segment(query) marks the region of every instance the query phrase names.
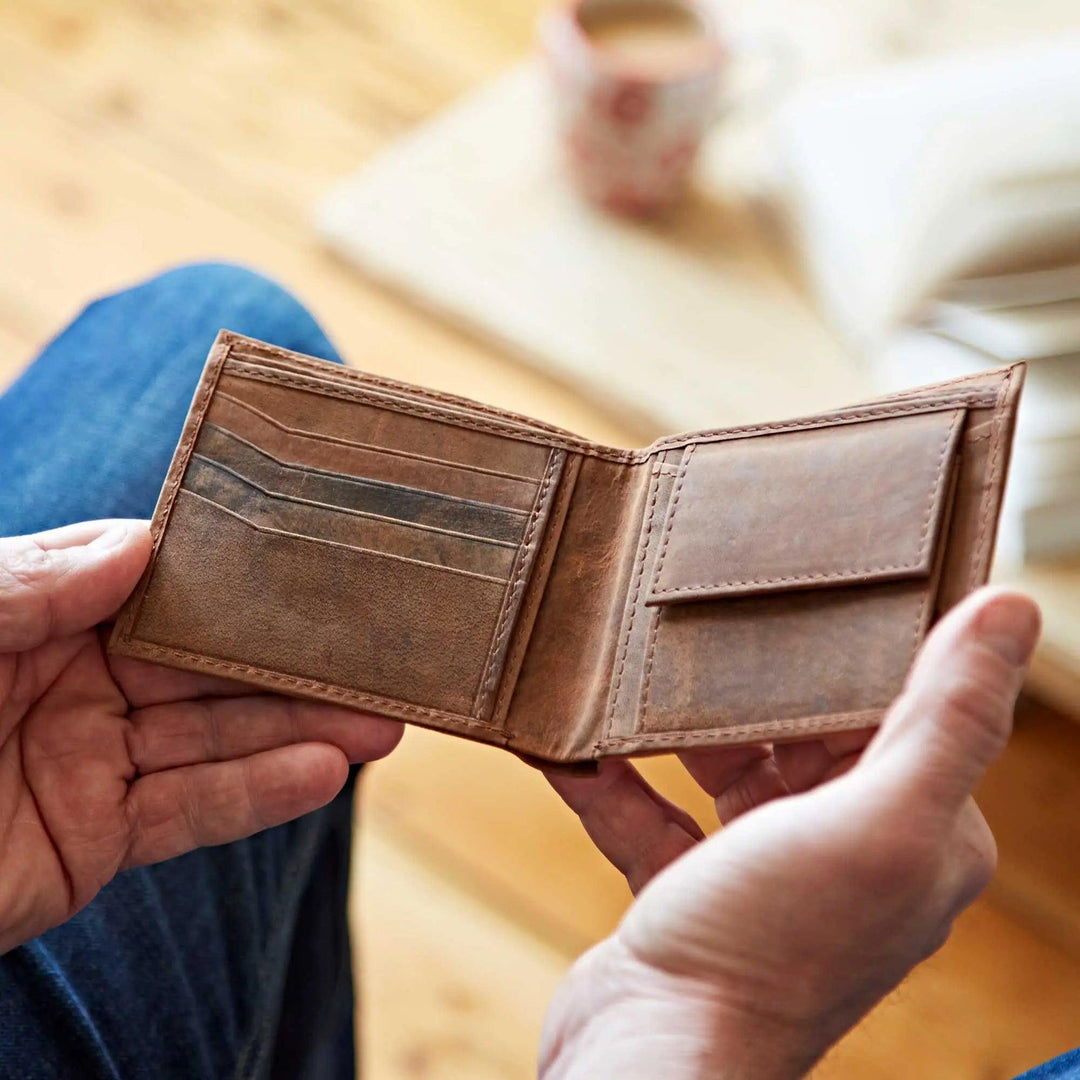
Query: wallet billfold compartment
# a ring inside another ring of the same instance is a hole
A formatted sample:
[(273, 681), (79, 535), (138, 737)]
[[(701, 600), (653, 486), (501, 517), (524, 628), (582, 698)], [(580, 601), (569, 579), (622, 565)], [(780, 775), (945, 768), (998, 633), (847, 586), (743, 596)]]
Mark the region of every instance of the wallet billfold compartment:
[(677, 435), (639, 451), (602, 447), (534, 419), (317, 360), (223, 331), (211, 351), (154, 515), (152, 561), (112, 631), (113, 651), (195, 671), (224, 674), (270, 690), (343, 704), (503, 747), (542, 761), (568, 763), (705, 746), (787, 740), (874, 726), (898, 691), (930, 625), (988, 575), (1023, 371), (1015, 366), (797, 420)]

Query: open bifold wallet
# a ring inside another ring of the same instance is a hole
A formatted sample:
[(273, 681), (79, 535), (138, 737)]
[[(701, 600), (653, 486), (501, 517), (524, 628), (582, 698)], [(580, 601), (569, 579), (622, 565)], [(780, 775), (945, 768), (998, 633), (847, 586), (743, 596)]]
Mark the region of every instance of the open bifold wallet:
[(1019, 365), (797, 420), (671, 436), (641, 451), (605, 448), (543, 423), (466, 400), (372, 376), (222, 331), (209, 357), (154, 515), (152, 560), (112, 632), (113, 651), (191, 670), (226, 675), (269, 690), (334, 702), (492, 744), (547, 763), (580, 763), (608, 756), (793, 739), (874, 726), (899, 690), (928, 626), (988, 576), (1023, 370)]

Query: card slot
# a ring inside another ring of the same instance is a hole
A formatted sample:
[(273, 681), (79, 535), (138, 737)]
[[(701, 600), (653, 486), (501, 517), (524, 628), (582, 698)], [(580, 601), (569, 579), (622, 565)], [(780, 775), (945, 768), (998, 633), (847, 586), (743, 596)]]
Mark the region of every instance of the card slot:
[(280, 461), (362, 478), (380, 480), (523, 511), (531, 509), (539, 483), (537, 479), (488, 468), (481, 465), (450, 462), (434, 456), (289, 425), (249, 403), (228, 394), (218, 392), (206, 417), (209, 422), (245, 439)]
[(322, 545), (352, 551), (376, 558), (388, 559), (393, 561), (464, 576), (505, 586), (506, 579), (500, 577), (433, 563), (423, 560), (364, 547), (351, 543), (300, 533), (256, 523), (237, 511), (193, 489), (181, 488), (182, 493), (211, 506), (237, 520), (250, 530), (268, 535), (279, 536), (316, 545)]
[(344, 446), (349, 446), (400, 457), (404, 457), (461, 470), (483, 474), (526, 483), (535, 488), (539, 482), (538, 478), (486, 467), (478, 464), (451, 461), (443, 458), (418, 453), (401, 448), (387, 447), (350, 438), (289, 426), (251, 404), (224, 392), (219, 392), (215, 397), (215, 401), (222, 400), (237, 406), (270, 425), (289, 434)]
[(286, 385), (253, 377), (251, 372), (240, 373), (228, 364), (220, 377), (215, 396), (225, 393), (290, 426), (347, 439), (359, 438), (385, 449), (398, 449), (456, 464), (480, 466), (539, 481), (543, 475), (550, 447), (526, 438), (480, 430), (431, 415), (422, 416), (393, 408), (389, 403), (334, 396), (340, 391), (334, 384), (303, 386)]
[(184, 489), (236, 514), (252, 526), (381, 553), (422, 563), (475, 573), (494, 580), (507, 580), (513, 567), (516, 546), (499, 541), (484, 540), (372, 517), (355, 512), (271, 494), (217, 463), (197, 454), (192, 457), (184, 478)]
[(231, 469), (241, 478), (250, 481), (271, 495), (296, 498), (335, 508), (357, 511), (382, 518), (426, 526), (461, 535), (516, 544), (522, 541), (528, 515), (522, 511), (378, 480), (363, 479), (280, 461), (253, 444), (215, 425), (204, 422), (195, 448), (197, 453)]
[(533, 418), (510, 414), (490, 406), (447, 394), (417, 392), (415, 388), (370, 376), (357, 380), (355, 371), (342, 366), (311, 365), (297, 364), (296, 360), (262, 356), (255, 361), (237, 356), (229, 360), (229, 370), (239, 374), (249, 374), (253, 372), (278, 372), (289, 378), (312, 384), (361, 392), (374, 403), (385, 402), (389, 408), (405, 405), (436, 409), (454, 423), (463, 419), (482, 422), (492, 420), (519, 428), (523, 434), (576, 438), (573, 433)]
[(292, 495), (285, 494), (263, 487), (224, 463), (193, 452), (192, 462), (202, 462), (271, 499), (335, 513), (397, 526), (404, 529), (458, 538), (474, 543), (487, 545), (513, 551), (519, 546), (514, 542), (488, 538), (378, 514)]
[(181, 488), (171, 509), (168, 530), (171, 542), (160, 549), (132, 633), (137, 640), (169, 648), (180, 644), (189, 653), (310, 680), (396, 702), (468, 716), (481, 678), (492, 632), (498, 619), (506, 588), (504, 581), (257, 527), (227, 509)]

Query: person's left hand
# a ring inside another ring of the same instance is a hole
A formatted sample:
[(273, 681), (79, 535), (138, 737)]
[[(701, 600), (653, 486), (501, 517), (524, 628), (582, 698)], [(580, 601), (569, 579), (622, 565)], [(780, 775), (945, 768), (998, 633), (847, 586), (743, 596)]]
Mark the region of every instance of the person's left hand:
[(121, 869), (164, 860), (200, 846), (226, 843), (302, 815), (329, 802), (345, 783), (349, 764), (388, 755), (402, 736), (400, 723), (335, 707), (257, 693), (231, 680), (177, 671), (104, 653), (106, 631), (96, 625), (112, 616), (137, 582), (150, 554), (149, 529), (143, 521), (98, 521), (0, 541), (0, 953), (71, 917)]
[(997, 849), (971, 792), (1010, 738), (1014, 707), (1039, 630), (1039, 610), (1028, 597), (1003, 589), (983, 589), (963, 600), (937, 624), (922, 647), (906, 684), (876, 733), (851, 733), (766, 749), (697, 751), (683, 760), (714, 797), (724, 830), (704, 841), (690, 817), (662, 800), (623, 759), (606, 762), (594, 778), (552, 774), (551, 781), (580, 816), (593, 839), (641, 893), (616, 931), (577, 962), (560, 987), (546, 1023), (540, 1074), (548, 1080), (631, 1078), (792, 1080), (805, 1075), (816, 1060), (914, 967), (944, 943), (957, 916), (983, 891), (993, 872)]

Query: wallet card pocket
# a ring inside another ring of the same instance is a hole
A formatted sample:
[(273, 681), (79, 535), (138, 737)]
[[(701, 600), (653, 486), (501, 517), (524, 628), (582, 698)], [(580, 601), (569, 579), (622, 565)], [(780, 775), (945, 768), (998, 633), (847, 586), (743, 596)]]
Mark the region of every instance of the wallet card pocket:
[(440, 566), (445, 566), (506, 582), (511, 571), (517, 547), (514, 543), (460, 535), (440, 529), (420, 527), (354, 511), (271, 494), (214, 461), (195, 453), (190, 462), (185, 479), (185, 489), (233, 513), (256, 529), (291, 534)]
[[(272, 416), (241, 398), (218, 392), (208, 414), (207, 421), (257, 446), (278, 460), (298, 465), (411, 487), (421, 487), (433, 492), (506, 507), (523, 512), (531, 510), (537, 486), (536, 478), (481, 465), (442, 460), (429, 454), (365, 443), (357, 438), (305, 429)], [(343, 425), (338, 430), (351, 430)]]
[(471, 712), (478, 682), (505, 593), (504, 581), (382, 555), (319, 539), (254, 528), (237, 515), (187, 490), (179, 491), (170, 516), (170, 543), (162, 548), (133, 630), (138, 639), (166, 647), (179, 640), (189, 652), (301, 679), (466, 715)]
[(496, 696), (567, 451), (494, 432), (431, 399), (393, 404), (336, 370), (322, 379), (310, 361), (292, 386), (282, 364), (248, 368), (225, 361), (171, 473), (178, 483), (149, 574), (118, 631), (128, 652), (278, 682), (285, 688), (423, 722), (426, 714), (497, 740)]
[(933, 612), (936, 586), (952, 501), (955, 458), (964, 409), (952, 409), (688, 445), (670, 487), (664, 523), (649, 557), (643, 598), (634, 612), (642, 660), (640, 684), (622, 707), (630, 726), (623, 737), (677, 743), (680, 733), (705, 730), (741, 736), (758, 725), (794, 735), (827, 716), (831, 728), (869, 725), (900, 689)]
[[(251, 369), (242, 377), (238, 373), (240, 365), (226, 364), (207, 417), (212, 423), (229, 397), (273, 420), (272, 426), (320, 437), (333, 444), (369, 446), (386, 454), (419, 461), (433, 461), (470, 470), (479, 475), (507, 476), (534, 486), (543, 478), (548, 459), (547, 446), (523, 439), (501, 438), (459, 422), (451, 414), (440, 420), (441, 408), (435, 403), (425, 405), (422, 414), (390, 408), (366, 394), (357, 399), (338, 384), (336, 365), (333, 380), (305, 376), (302, 387), (279, 380), (288, 376), (267, 370)], [(271, 442), (255, 438), (259, 444), (273, 451)], [(515, 504), (510, 500), (483, 498), (487, 501)], [(526, 510), (532, 504), (525, 496)]]
[(278, 460), (264, 450), (215, 425), (205, 423), (196, 446), (196, 452), (230, 470), (269, 494), (352, 511), (387, 520), (405, 522), (458, 535), (484, 538), (514, 544), (520, 543), (529, 516), (526, 512), (447, 495), (425, 489), (296, 465)]

